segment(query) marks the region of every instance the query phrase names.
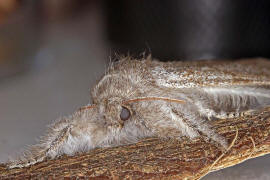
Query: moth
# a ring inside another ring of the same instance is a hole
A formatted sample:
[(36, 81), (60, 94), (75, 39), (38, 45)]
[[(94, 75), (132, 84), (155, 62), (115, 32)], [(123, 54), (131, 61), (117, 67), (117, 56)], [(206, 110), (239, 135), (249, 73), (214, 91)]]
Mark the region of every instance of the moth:
[(219, 119), (233, 118), (263, 107), (270, 105), (270, 62), (265, 59), (258, 59), (234, 61), (200, 61), (178, 62), (160, 62), (149, 57), (145, 59), (134, 59), (130, 57), (122, 57), (119, 61), (111, 64), (104, 75), (91, 91), (92, 103), (83, 107), (70, 116), (62, 118), (49, 127), (47, 134), (41, 138), (40, 143), (31, 147), (22, 157), (9, 163), (10, 168), (29, 166), (47, 159), (52, 159), (64, 154), (73, 155), (78, 152), (88, 151), (94, 148), (117, 146), (136, 142), (146, 137), (175, 138), (181, 140), (182, 136), (191, 139), (201, 136), (215, 143), (220, 147), (225, 149), (229, 146), (226, 139), (211, 127), (210, 122)]

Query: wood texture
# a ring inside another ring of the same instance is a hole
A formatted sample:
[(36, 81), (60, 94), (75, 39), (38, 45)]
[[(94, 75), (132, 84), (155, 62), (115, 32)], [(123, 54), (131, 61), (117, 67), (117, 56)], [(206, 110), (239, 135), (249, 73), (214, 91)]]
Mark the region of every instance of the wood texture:
[[(212, 125), (221, 134), (226, 137), (233, 147), (226, 152), (211, 142), (206, 142), (203, 138), (192, 141), (185, 139), (181, 141), (171, 140), (162, 140), (155, 138), (146, 139), (136, 144), (119, 147), (96, 149), (84, 154), (80, 154), (71, 157), (63, 156), (54, 160), (48, 160), (26, 168), (7, 169), (4, 163), (0, 165), (0, 179), (9, 179), (13, 178), (24, 179), (30, 178), (35, 179), (52, 179), (61, 177), (67, 179), (86, 178), (90, 177), (98, 179), (172, 179), (199, 179), (209, 172), (235, 165), (249, 159), (264, 155), (270, 152), (270, 108), (266, 108), (251, 114), (237, 118), (214, 121)], [(225, 155), (219, 160), (217, 160), (223, 153)], [(233, 139), (236, 142), (232, 143)]]

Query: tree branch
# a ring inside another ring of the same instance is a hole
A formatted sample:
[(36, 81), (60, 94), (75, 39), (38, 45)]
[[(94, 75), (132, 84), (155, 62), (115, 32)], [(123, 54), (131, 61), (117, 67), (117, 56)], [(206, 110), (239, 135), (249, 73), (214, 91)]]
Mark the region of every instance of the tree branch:
[(226, 137), (231, 144), (231, 148), (224, 152), (221, 147), (213, 142), (206, 142), (203, 138), (199, 138), (192, 141), (185, 139), (180, 141), (174, 140), (163, 140), (156, 138), (149, 138), (135, 144), (111, 148), (103, 148), (95, 149), (87, 153), (70, 157), (64, 156), (54, 160), (48, 160), (29, 167), (18, 169), (7, 169), (5, 164), (0, 165), (0, 179), (21, 178), (21, 179), (30, 178), (38, 179), (43, 178), (52, 178), (67, 177), (71, 178), (80, 177), (88, 177), (110, 179), (121, 179), (125, 178), (140, 179), (157, 178), (198, 179), (210, 172), (238, 164), (248, 159), (264, 155), (270, 152), (270, 108), (266, 108), (251, 115), (247, 115), (237, 118), (213, 121), (212, 124), (215, 130), (223, 136)]

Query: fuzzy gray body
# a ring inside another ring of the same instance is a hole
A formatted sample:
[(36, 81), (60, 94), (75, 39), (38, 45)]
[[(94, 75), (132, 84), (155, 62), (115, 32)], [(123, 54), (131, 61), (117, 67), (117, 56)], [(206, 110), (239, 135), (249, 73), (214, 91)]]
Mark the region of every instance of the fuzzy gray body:
[[(61, 119), (51, 126), (47, 135), (42, 138), (40, 143), (30, 148), (30, 151), (18, 160), (10, 162), (10, 168), (28, 166), (44, 160), (46, 158), (54, 158), (63, 154), (73, 155), (77, 152), (87, 151), (97, 147), (108, 147), (137, 142), (141, 138), (152, 136), (156, 136), (164, 138), (180, 138), (184, 136), (191, 139), (202, 135), (207, 138), (211, 139), (223, 148), (227, 148), (227, 141), (213, 130), (208, 122), (220, 118), (224, 119), (242, 115), (246, 112), (270, 105), (270, 62), (262, 59), (232, 62), (228, 61), (207, 61), (185, 62), (169, 62), (165, 63), (148, 59), (146, 60), (136, 60), (128, 58), (124, 58), (112, 65), (91, 92), (93, 105), (86, 108), (82, 111), (77, 111), (70, 117)], [(126, 120), (121, 120), (120, 115), (123, 107), (130, 111), (130, 117)]]

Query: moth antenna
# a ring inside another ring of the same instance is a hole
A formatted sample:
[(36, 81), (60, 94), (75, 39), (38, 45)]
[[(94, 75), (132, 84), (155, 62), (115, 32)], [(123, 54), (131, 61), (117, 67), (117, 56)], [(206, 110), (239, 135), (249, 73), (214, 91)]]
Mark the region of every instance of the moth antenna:
[(158, 100), (170, 102), (180, 103), (182, 104), (187, 103), (183, 100), (175, 99), (171, 98), (161, 97), (143, 97), (141, 98), (131, 99), (123, 102), (123, 104), (128, 104), (133, 102), (148, 101), (153, 101)]
[(79, 108), (80, 113), (81, 112), (87, 109), (95, 108), (97, 106), (95, 105), (87, 105), (89, 106), (84, 106)]

